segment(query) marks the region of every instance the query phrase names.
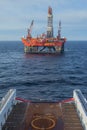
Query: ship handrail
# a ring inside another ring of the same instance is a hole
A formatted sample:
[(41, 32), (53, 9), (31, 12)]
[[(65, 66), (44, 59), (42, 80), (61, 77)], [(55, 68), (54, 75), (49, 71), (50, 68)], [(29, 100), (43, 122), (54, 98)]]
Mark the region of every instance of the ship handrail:
[(10, 89), (5, 96), (4, 96), (0, 102), (0, 112), (1, 110), (5, 104), (6, 102), (7, 101), (14, 90), (12, 89)]
[(82, 122), (82, 127), (83, 125), (84, 130), (87, 130), (87, 101), (85, 97), (83, 95), (79, 89), (75, 89), (77, 90), (74, 90), (73, 96), (74, 96), (76, 108), (77, 110), (77, 112), (81, 122)]
[(0, 102), (0, 130), (2, 130), (2, 128), (6, 121), (8, 116), (10, 113), (13, 107), (13, 105), (17, 104), (16, 103), (15, 99), (16, 95), (16, 89), (10, 89), (7, 93), (2, 99)]
[(87, 113), (87, 104), (86, 99), (85, 99), (80, 91), (77, 91), (77, 94), (85, 110)]
[(75, 90), (74, 93), (75, 91), (76, 95), (78, 98), (87, 116), (87, 101), (83, 95), (80, 90)]

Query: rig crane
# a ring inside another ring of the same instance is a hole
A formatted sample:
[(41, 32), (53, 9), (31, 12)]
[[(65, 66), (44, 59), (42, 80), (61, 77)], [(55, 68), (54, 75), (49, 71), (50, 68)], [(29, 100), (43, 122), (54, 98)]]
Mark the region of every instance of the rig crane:
[(28, 30), (28, 34), (27, 38), (31, 38), (31, 33), (34, 21), (33, 19), (30, 26), (30, 28)]

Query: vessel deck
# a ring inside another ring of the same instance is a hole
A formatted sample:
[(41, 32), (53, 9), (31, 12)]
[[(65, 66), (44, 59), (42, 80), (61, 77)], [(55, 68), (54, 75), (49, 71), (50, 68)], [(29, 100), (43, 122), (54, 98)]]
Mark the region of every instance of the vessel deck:
[(83, 128), (82, 127), (76, 111), (74, 103), (42, 103), (37, 102), (39, 103), (17, 103), (17, 104), (13, 109), (8, 118), (5, 124), (2, 129), (3, 130), (83, 130)]

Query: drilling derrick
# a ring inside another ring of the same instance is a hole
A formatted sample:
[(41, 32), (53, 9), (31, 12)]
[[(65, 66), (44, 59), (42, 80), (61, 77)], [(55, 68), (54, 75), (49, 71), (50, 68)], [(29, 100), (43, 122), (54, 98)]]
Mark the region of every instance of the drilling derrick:
[(53, 37), (53, 21), (52, 8), (50, 6), (48, 9), (48, 19), (47, 32), (47, 38), (49, 38)]
[(58, 33), (58, 39), (62, 38), (61, 37), (61, 21), (59, 21)]

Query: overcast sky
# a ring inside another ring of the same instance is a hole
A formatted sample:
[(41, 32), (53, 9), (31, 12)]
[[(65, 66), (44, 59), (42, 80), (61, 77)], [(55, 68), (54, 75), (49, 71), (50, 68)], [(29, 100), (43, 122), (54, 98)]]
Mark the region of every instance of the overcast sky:
[(61, 20), (62, 26), (62, 36), (67, 38), (67, 40), (87, 40), (87, 0), (0, 0), (0, 40), (21, 40), (22, 35), (26, 35), (27, 29), (30, 25), (31, 22), (34, 18), (34, 23), (32, 31), (32, 35), (35, 36), (39, 35), (41, 33), (46, 32), (47, 26), (47, 15), (48, 7), (51, 6), (53, 10), (53, 19), (54, 33), (55, 37), (57, 35), (58, 25), (59, 20)]

